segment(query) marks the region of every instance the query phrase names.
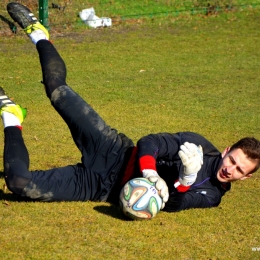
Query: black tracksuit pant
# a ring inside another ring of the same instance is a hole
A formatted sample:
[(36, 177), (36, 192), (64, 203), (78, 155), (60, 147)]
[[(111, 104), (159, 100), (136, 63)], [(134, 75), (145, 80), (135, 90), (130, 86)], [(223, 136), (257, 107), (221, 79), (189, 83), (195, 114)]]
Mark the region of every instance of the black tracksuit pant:
[(46, 40), (40, 40), (36, 45), (39, 55), (46, 93), (55, 109), (64, 120), (70, 129), (73, 140), (82, 154), (81, 163), (53, 169), (38, 171), (29, 171), (29, 155), (23, 140), (21, 129), (14, 127), (9, 127), (5, 128), (4, 166), (5, 178), (8, 188), (15, 193), (28, 198), (45, 201), (84, 201), (88, 200), (101, 201), (106, 200), (118, 177), (122, 173), (124, 165), (126, 164), (134, 144), (129, 138), (122, 134), (118, 134), (116, 130), (109, 127), (95, 111), (76, 93), (66, 84), (66, 68), (62, 59), (52, 44)]

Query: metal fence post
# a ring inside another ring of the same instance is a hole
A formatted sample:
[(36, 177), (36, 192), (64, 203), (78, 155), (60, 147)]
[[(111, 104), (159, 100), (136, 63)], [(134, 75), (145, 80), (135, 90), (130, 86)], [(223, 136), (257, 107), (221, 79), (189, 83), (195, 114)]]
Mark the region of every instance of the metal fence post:
[(46, 27), (47, 29), (49, 28), (48, 21), (48, 0), (39, 0), (39, 17), (40, 23)]

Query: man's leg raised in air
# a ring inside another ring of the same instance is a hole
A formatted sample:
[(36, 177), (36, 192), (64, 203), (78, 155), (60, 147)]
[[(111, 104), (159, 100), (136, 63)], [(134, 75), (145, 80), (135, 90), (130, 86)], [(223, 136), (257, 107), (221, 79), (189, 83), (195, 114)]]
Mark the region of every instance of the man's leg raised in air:
[(21, 26), (35, 45), (38, 51), (42, 69), (43, 79), (47, 96), (49, 97), (53, 106), (61, 116), (67, 124), (70, 130), (75, 143), (81, 152), (83, 165), (94, 172), (102, 175), (102, 178), (107, 178), (107, 174), (118, 170), (124, 162), (124, 154), (129, 147), (133, 147), (133, 142), (128, 138), (122, 134), (118, 134), (115, 129), (111, 129), (95, 111), (76, 93), (66, 84), (66, 67), (64, 62), (51, 42), (48, 41), (49, 35), (45, 28), (39, 23), (36, 17), (32, 14), (30, 10), (18, 3), (8, 3), (7, 9), (11, 17)]
[[(84, 158), (86, 150), (90, 151), (87, 157), (96, 153), (96, 143), (102, 143), (102, 138), (105, 140), (117, 138), (117, 132), (109, 127), (97, 113), (76, 93), (66, 84), (66, 67), (63, 60), (52, 43), (48, 41), (49, 37), (48, 31), (39, 23), (37, 19), (28, 8), (18, 3), (9, 3), (7, 6), (7, 10), (10, 15), (24, 30), (31, 40), (36, 46), (38, 52), (42, 70), (43, 82), (45, 87), (46, 93), (54, 107), (62, 117), (67, 124), (71, 132), (73, 138)], [(93, 161), (88, 158), (88, 162)], [(86, 167), (91, 167), (91, 165), (86, 165)]]

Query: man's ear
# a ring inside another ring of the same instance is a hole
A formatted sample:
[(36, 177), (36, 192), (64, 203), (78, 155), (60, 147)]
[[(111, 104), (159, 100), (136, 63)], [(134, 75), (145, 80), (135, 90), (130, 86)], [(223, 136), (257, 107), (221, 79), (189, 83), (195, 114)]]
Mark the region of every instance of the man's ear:
[(244, 180), (249, 178), (252, 177), (252, 174), (249, 174), (245, 176), (240, 179), (240, 180)]
[(230, 148), (231, 147), (227, 147), (222, 153), (222, 155), (221, 153), (222, 158), (229, 152)]

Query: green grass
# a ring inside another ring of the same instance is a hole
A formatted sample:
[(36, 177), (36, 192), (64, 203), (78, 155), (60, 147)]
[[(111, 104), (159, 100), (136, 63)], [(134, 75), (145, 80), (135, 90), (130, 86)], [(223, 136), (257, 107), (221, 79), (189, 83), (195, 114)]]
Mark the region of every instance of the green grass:
[[(260, 0), (182, 0), (151, 0), (139, 1), (117, 0), (87, 0), (89, 1), (81, 0), (42, 1), (36, 0), (17, 0), (17, 2), (24, 4), (35, 14), (39, 16), (39, 2), (45, 2), (45, 5), (41, 7), (46, 11), (44, 24), (48, 26), (52, 31), (62, 33), (71, 29), (76, 30), (86, 28), (86, 24), (80, 19), (79, 14), (82, 10), (93, 7), (97, 16), (100, 17), (107, 17), (112, 18), (112, 24), (115, 25), (119, 23), (133, 23), (142, 22), (143, 20), (164, 19), (181, 19), (184, 17), (194, 17), (204, 15), (212, 15), (229, 13), (244, 12), (251, 9), (259, 9), (260, 4)], [(7, 25), (6, 19), (12, 22), (6, 10), (6, 5), (13, 0), (2, 0), (0, 3), (0, 34), (8, 35), (11, 33), (9, 27), (16, 31), (16, 27), (12, 24)], [(59, 6), (61, 8), (53, 8), (53, 3)]]
[[(83, 30), (79, 33), (66, 32), (62, 38), (60, 34), (54, 34), (52, 40), (67, 64), (68, 74), (67, 83), (87, 100), (110, 125), (125, 133), (136, 142), (142, 135), (159, 132), (194, 131), (206, 136), (221, 150), (244, 136), (254, 136), (260, 140), (259, 87), (260, 77), (259, 72), (260, 49), (259, 10), (249, 10), (239, 14), (229, 14), (215, 17), (201, 18), (188, 17), (181, 19), (169, 19), (139, 24), (114, 26), (110, 28), (97, 30)], [(224, 197), (220, 206), (212, 209), (193, 209), (176, 213), (160, 212), (153, 220), (143, 222), (126, 220), (117, 206), (106, 203), (88, 202), (37, 203), (21, 201), (10, 192), (4, 193), (2, 188), (4, 180), (0, 179), (0, 249), (0, 259), (7, 259), (259, 259), (260, 253), (252, 251), (252, 247), (260, 247), (260, 222), (259, 211), (260, 181), (259, 172), (251, 179), (234, 183), (232, 190)], [(36, 50), (26, 37), (19, 32), (16, 36), (0, 38), (0, 62), (1, 66), (0, 85), (4, 87), (9, 95), (28, 109), (28, 116), (24, 123), (23, 134), (31, 156), (31, 170), (62, 166), (80, 161), (80, 155), (72, 141), (67, 127), (50, 105), (45, 95), (41, 82), (41, 72)], [(0, 141), (3, 150), (3, 132), (0, 132)]]

